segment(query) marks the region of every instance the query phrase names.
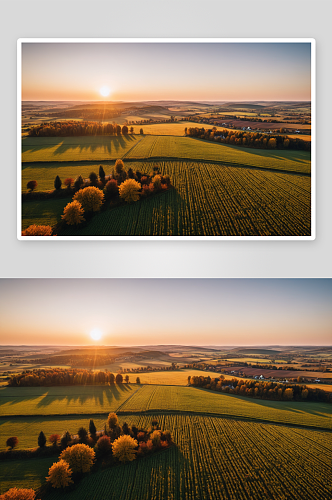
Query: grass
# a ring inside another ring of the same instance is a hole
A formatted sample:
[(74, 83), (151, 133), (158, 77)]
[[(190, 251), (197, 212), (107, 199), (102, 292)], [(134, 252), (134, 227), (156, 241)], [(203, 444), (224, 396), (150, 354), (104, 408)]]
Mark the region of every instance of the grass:
[(1, 462), (0, 475), (0, 493), (3, 493), (9, 489), (15, 487), (19, 488), (36, 489), (40, 487), (45, 481), (46, 476), (48, 475), (48, 471), (52, 464), (57, 461), (56, 457), (50, 457), (46, 458), (34, 458), (27, 460), (26, 459), (20, 460), (9, 460)]
[(6, 387), (0, 387), (1, 409), (1, 416), (26, 415), (79, 414), (94, 413), (100, 413), (110, 411), (116, 411), (135, 391), (138, 387), (134, 385), (121, 384), (112, 386), (81, 386), (59, 387), (20, 387), (16, 388)]
[[(180, 415), (174, 416), (166, 415), (158, 418), (163, 429), (170, 429), (177, 445), (164, 452), (124, 465), (107, 469), (86, 477), (73, 492), (66, 495), (67, 500), (96, 500), (102, 498), (113, 500), (171, 500), (225, 500), (248, 500), (283, 499), (290, 498), (294, 500), (325, 500), (332, 495), (332, 487), (330, 465), (332, 458), (330, 433), (310, 430), (302, 430), (264, 424), (198, 416), (192, 417)], [(63, 493), (54, 490), (47, 498), (51, 500), (63, 498)], [(151, 420), (141, 416), (138, 425), (147, 426)]]
[[(22, 162), (50, 162), (89, 161), (96, 162), (120, 158), (139, 158), (146, 159), (147, 157), (192, 159), (206, 161), (218, 161), (226, 165), (260, 167), (271, 169), (285, 170), (299, 172), (310, 173), (310, 154), (304, 151), (264, 150), (239, 148), (234, 146), (214, 143), (187, 137), (183, 137), (148, 135), (144, 136), (130, 135), (126, 136), (115, 137), (97, 136), (93, 137), (37, 138), (22, 138)], [(35, 175), (34, 180), (40, 180)]]
[[(176, 189), (148, 198), (137, 203), (117, 207), (96, 215), (87, 226), (81, 228), (65, 227), (61, 235), (94, 236), (120, 235), (127, 236), (133, 235), (156, 236), (244, 236), (252, 235), (261, 236), (287, 236), (296, 235), (301, 236), (310, 235), (311, 217), (310, 213), (311, 199), (310, 193), (311, 185), (310, 178), (271, 172), (221, 166), (217, 164), (186, 162), (169, 162), (158, 162), (163, 173), (169, 174)], [(134, 169), (140, 168), (150, 170), (152, 165), (137, 162), (128, 164)]]
[(41, 225), (47, 225), (54, 226), (57, 222), (61, 220), (61, 215), (63, 214), (63, 210), (66, 205), (73, 200), (70, 198), (63, 198), (61, 199), (53, 199), (30, 201), (22, 203), (22, 231), (32, 224)]

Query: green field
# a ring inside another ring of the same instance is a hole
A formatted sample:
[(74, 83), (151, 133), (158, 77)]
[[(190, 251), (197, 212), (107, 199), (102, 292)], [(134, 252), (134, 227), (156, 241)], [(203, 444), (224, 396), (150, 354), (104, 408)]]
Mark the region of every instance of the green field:
[(235, 418), (237, 417), (307, 426), (311, 427), (332, 428), (332, 406), (326, 403), (290, 402), (281, 402), (247, 398), (190, 387), (174, 386), (124, 384), (120, 386), (82, 386), (60, 387), (38, 387), (20, 388), (0, 387), (1, 409), (2, 418), (18, 415), (31, 416), (107, 414), (111, 411), (126, 413), (137, 413), (143, 410), (154, 411), (176, 411), (209, 414), (216, 414)]
[(302, 151), (279, 151), (238, 148), (230, 145), (214, 143), (187, 137), (162, 136), (150, 135), (142, 136), (132, 135), (117, 137), (98, 136), (92, 137), (70, 137), (60, 138), (54, 137), (46, 138), (22, 138), (22, 162), (50, 162), (89, 161), (96, 162), (120, 158), (143, 159), (150, 157), (176, 159), (192, 159), (204, 161), (218, 161), (226, 165), (256, 167), (310, 173), (310, 153)]
[(53, 463), (57, 461), (57, 457), (55, 455), (54, 457), (17, 460), (9, 460), (1, 462), (0, 473), (0, 493), (2, 493), (13, 487), (22, 488), (28, 488), (37, 489), (44, 483), (49, 469)]
[[(125, 465), (104, 470), (88, 476), (80, 483), (74, 491), (65, 495), (70, 500), (97, 500), (106, 498), (112, 500), (170, 500), (208, 500), (213, 499), (242, 500), (246, 499), (255, 500), (265, 499), (324, 500), (331, 497), (332, 489), (330, 467), (332, 456), (332, 444), (331, 433), (313, 430), (296, 429), (273, 425), (224, 419), (219, 417), (175, 415), (157, 416), (162, 428), (171, 430), (177, 446), (166, 451)], [(16, 461), (16, 468), (20, 486), (24, 484), (25, 477), (19, 476), (20, 467), (22, 467), (29, 481), (38, 482), (53, 460), (45, 459), (44, 463)], [(2, 463), (3, 488), (11, 486), (8, 477), (12, 478), (12, 461)], [(128, 422), (145, 428), (149, 426), (152, 417), (142, 416)], [(62, 492), (53, 491), (46, 499), (56, 500), (64, 497)]]
[[(87, 226), (80, 228), (65, 227), (62, 234), (66, 236), (71, 235), (102, 235), (193, 236), (208, 235), (212, 236), (283, 235), (310, 235), (311, 205), (310, 189), (311, 185), (310, 178), (272, 172), (220, 166), (216, 164), (185, 162), (159, 162), (163, 173), (168, 173), (173, 181), (175, 188), (164, 193), (154, 196), (133, 204), (114, 208), (96, 215)], [(135, 170), (140, 163), (129, 163)], [(142, 164), (141, 168), (150, 168)]]

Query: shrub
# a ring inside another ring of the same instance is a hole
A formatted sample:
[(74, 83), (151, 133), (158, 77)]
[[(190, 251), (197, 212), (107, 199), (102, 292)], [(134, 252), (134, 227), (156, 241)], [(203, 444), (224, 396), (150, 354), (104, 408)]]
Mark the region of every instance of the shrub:
[(63, 488), (67, 487), (70, 483), (74, 483), (71, 479), (72, 470), (71, 470), (69, 465), (66, 460), (61, 459), (59, 462), (55, 463), (51, 466), (49, 470), (49, 474), (46, 480), (50, 482), (53, 488)]
[(123, 435), (114, 441), (112, 445), (113, 455), (121, 462), (133, 461), (136, 457), (136, 453), (135, 448), (139, 447), (138, 446), (138, 441), (128, 435)]
[(107, 423), (109, 428), (111, 429), (115, 428), (118, 424), (118, 418), (116, 414), (114, 413), (110, 413), (108, 416)]
[(46, 445), (46, 437), (42, 430), (38, 437), (38, 445), (41, 449), (42, 448)]
[(59, 190), (61, 188), (62, 182), (59, 176), (57, 175), (54, 182), (54, 186), (56, 190)]
[(16, 488), (12, 488), (0, 496), (0, 500), (34, 500), (36, 492), (32, 489), (18, 489), (15, 487)]
[(81, 189), (74, 195), (73, 200), (80, 202), (85, 212), (96, 212), (100, 210), (104, 198), (104, 194), (98, 188), (93, 186), (91, 186)]
[(22, 236), (51, 236), (52, 234), (52, 227), (48, 225), (37, 225), (33, 224), (23, 231), (22, 232)]
[(37, 181), (33, 180), (32, 180), (27, 183), (27, 189), (31, 190), (29, 191), (31, 192), (36, 188), (38, 184)]
[(59, 458), (66, 461), (69, 465), (71, 469), (74, 473), (79, 472), (85, 473), (89, 472), (94, 462), (95, 456), (95, 451), (85, 444), (77, 444), (63, 450)]
[(112, 447), (111, 442), (109, 436), (105, 435), (99, 438), (96, 444), (96, 448), (100, 454), (101, 455), (105, 455), (111, 451)]
[(131, 179), (127, 179), (120, 185), (119, 190), (120, 197), (124, 199), (125, 201), (129, 203), (131, 202), (138, 201), (139, 197), (139, 192), (141, 188), (141, 184), (136, 181), (137, 180)]
[(64, 209), (63, 215), (61, 215), (61, 218), (69, 225), (77, 225), (86, 220), (83, 218), (84, 211), (82, 207), (81, 203), (76, 200), (72, 202), (67, 204)]
[(11, 448), (12, 449), (17, 446), (19, 441), (17, 437), (13, 436), (14, 437), (9, 437), (6, 441), (6, 446)]
[(60, 435), (58, 434), (52, 434), (51, 436), (50, 434), (49, 441), (53, 444), (51, 445), (56, 446), (60, 438)]

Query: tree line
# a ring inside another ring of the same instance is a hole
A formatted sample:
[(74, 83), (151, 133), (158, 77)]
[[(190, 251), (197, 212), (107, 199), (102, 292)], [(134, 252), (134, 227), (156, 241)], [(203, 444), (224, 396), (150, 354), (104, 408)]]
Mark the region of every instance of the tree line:
[[(91, 122), (66, 121), (64, 122), (52, 122), (40, 124), (29, 129), (28, 134), (29, 137), (40, 137), (73, 136), (84, 136), (107, 135), (112, 135), (114, 136), (127, 135), (130, 131), (131, 135), (134, 131), (133, 126), (129, 129), (127, 125), (122, 126), (115, 123), (113, 124), (109, 123)], [(141, 129), (139, 133), (143, 134), (143, 129)]]
[(7, 384), (12, 387), (47, 386), (58, 386), (81, 385), (105, 385), (122, 384), (124, 381), (129, 384), (129, 375), (124, 376), (119, 373), (115, 375), (107, 370), (103, 371), (97, 371), (93, 372), (85, 369), (68, 369), (54, 368), (52, 369), (35, 369), (31, 371), (26, 370), (19, 374), (12, 375)]
[(230, 380), (221, 375), (219, 378), (215, 378), (200, 376), (188, 376), (188, 384), (193, 386), (226, 393), (248, 397), (281, 401), (304, 401), (327, 402), (332, 403), (332, 394), (318, 388), (312, 389), (305, 385), (283, 384), (275, 382), (246, 380), (239, 380), (234, 378)]
[(291, 138), (287, 136), (271, 134), (266, 134), (259, 132), (224, 130), (218, 130), (214, 126), (212, 130), (198, 127), (185, 128), (186, 135), (206, 140), (214, 140), (221, 143), (260, 149), (290, 149), (310, 151), (311, 149), (311, 142), (298, 138)]

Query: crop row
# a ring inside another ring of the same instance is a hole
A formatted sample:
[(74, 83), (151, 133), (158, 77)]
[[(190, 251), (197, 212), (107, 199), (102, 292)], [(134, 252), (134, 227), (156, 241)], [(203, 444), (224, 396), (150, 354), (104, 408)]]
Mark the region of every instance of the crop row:
[[(171, 431), (177, 447), (141, 460), (119, 467), (103, 471), (84, 479), (77, 489), (68, 495), (68, 500), (105, 498), (121, 500), (128, 500), (134, 498), (138, 500), (211, 500), (256, 500), (265, 499), (282, 500), (286, 499), (299, 500), (325, 500), (331, 497), (332, 487), (330, 464), (332, 457), (330, 433), (301, 430), (296, 433), (291, 428), (217, 418), (178, 415), (159, 418), (161, 426)], [(310, 443), (317, 442), (316, 435), (322, 435), (330, 449), (317, 445), (314, 449)], [(148, 423), (146, 417), (141, 417), (135, 422), (138, 427)], [(60, 498), (60, 493), (55, 492), (50, 496), (50, 500)]]
[[(311, 231), (311, 181), (309, 177), (240, 168), (228, 167), (214, 164), (187, 162), (169, 162), (160, 162), (163, 174), (169, 174), (176, 189), (151, 197), (129, 206), (119, 207), (95, 216), (89, 225), (72, 234), (91, 235), (202, 236), (309, 236)], [(141, 169), (151, 169), (151, 165), (140, 165)], [(130, 163), (133, 169), (140, 163)], [(68, 227), (67, 232), (71, 234), (73, 230)]]

